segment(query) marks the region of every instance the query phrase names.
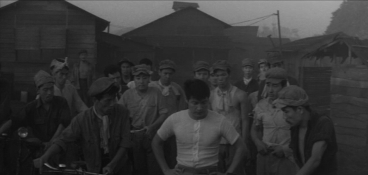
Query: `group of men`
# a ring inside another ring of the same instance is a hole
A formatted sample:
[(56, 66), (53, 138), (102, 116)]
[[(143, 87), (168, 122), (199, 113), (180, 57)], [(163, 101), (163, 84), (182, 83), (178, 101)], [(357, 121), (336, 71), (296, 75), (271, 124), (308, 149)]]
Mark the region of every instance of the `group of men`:
[[(41, 157), (34, 160), (35, 166), (42, 170), (44, 163), (52, 161), (55, 154), (67, 155), (66, 161), (84, 160), (86, 164), (87, 170), (94, 173), (147, 175), (156, 174), (175, 175), (214, 174), (281, 175), (336, 174), (336, 158), (337, 146), (332, 122), (328, 117), (319, 115), (312, 111), (308, 104), (308, 96), (304, 90), (295, 85), (296, 80), (287, 75), (286, 70), (282, 68), (282, 61), (271, 63), (264, 59), (259, 60), (258, 66), (250, 59), (242, 60), (243, 79), (233, 84), (230, 81), (232, 69), (227, 60), (219, 60), (211, 65), (204, 61), (198, 61), (193, 66), (193, 78), (185, 81), (183, 88), (172, 80), (176, 73), (176, 64), (170, 60), (161, 61), (158, 68), (158, 79), (152, 78), (154, 74), (152, 63), (149, 59), (142, 59), (137, 66), (125, 58), (117, 64), (107, 66), (104, 72), (105, 76), (94, 81), (89, 87), (86, 79), (79, 76), (92, 72), (84, 58), (77, 66), (79, 77), (79, 87), (71, 84), (67, 78), (70, 70), (67, 59), (54, 59), (50, 66), (50, 74), (44, 71), (39, 71), (34, 78), (39, 98), (31, 102), (20, 112), (11, 116), (0, 128), (0, 134), (12, 127), (24, 126), (31, 129), (30, 136), (36, 138), (45, 145), (45, 151)], [(257, 68), (261, 71), (257, 77), (252, 76)], [(88, 98), (93, 100), (90, 106)]]

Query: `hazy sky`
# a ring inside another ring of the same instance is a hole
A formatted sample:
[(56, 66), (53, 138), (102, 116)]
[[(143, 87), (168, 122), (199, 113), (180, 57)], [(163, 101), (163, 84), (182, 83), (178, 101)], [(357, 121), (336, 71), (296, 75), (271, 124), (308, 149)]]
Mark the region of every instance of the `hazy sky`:
[[(272, 14), (279, 10), (281, 25), (290, 28), (298, 28), (300, 37), (307, 37), (316, 34), (323, 34), (331, 19), (331, 13), (337, 9), (343, 0), (328, 1), (318, 0), (310, 1), (300, 0), (286, 1), (270, 0), (268, 1), (185, 1), (188, 2), (195, 2), (199, 4), (201, 10), (206, 13), (227, 23), (231, 24)], [(110, 21), (112, 25), (115, 29), (121, 26), (128, 27), (139, 27), (150, 22), (173, 12), (172, 5), (174, 1), (117, 1), (90, 1), (86, 0), (80, 1), (68, 1), (106, 20)], [(262, 26), (266, 25), (271, 26), (272, 23), (277, 23), (277, 18), (274, 16), (254, 25)], [(237, 26), (245, 26), (251, 24), (252, 22), (240, 24)], [(10, 2), (8, 1), (0, 1), (2, 6)]]

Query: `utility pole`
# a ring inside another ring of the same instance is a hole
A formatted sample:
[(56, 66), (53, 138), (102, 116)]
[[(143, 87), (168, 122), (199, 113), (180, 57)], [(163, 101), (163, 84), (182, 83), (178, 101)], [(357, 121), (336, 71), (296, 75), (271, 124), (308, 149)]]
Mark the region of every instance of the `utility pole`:
[(282, 44), (281, 33), (280, 18), (280, 14), (278, 9), (277, 12), (275, 15), (277, 15), (278, 25), (279, 40), (279, 44), (280, 54), (280, 58), (282, 58)]

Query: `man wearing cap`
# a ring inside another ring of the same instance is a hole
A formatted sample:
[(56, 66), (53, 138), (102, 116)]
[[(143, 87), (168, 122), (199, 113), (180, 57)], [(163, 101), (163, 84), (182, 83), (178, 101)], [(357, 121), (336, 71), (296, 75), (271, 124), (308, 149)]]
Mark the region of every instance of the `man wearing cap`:
[(166, 118), (168, 110), (165, 105), (164, 97), (159, 89), (155, 87), (149, 87), (148, 85), (150, 81), (150, 70), (148, 66), (144, 65), (138, 65), (133, 68), (132, 74), (133, 74), (136, 87), (128, 90), (124, 93), (118, 103), (123, 105), (129, 110), (131, 122), (132, 144), (134, 170), (133, 174), (143, 175), (160, 173), (160, 170), (155, 159), (150, 145), (151, 141), (157, 130)]
[(73, 65), (73, 72), (71, 78), (71, 83), (78, 89), (79, 93), (79, 94), (82, 99), (88, 106), (92, 105), (92, 104), (91, 100), (87, 94), (89, 86), (90, 86), (93, 80), (94, 72), (94, 65), (91, 60), (87, 60), (87, 54), (88, 54), (87, 50), (81, 50), (78, 54), (79, 62)]
[[(213, 64), (213, 68), (214, 72), (217, 77), (218, 81), (218, 87), (211, 91), (210, 99), (211, 109), (216, 112), (225, 116), (235, 128), (237, 132), (241, 135), (244, 141), (248, 142), (250, 134), (248, 113), (250, 112), (247, 94), (242, 90), (234, 86), (230, 82), (230, 65), (224, 60), (219, 60)], [(234, 157), (235, 151), (231, 145), (226, 140), (222, 139), (220, 143), (219, 159), (219, 163), (218, 167), (220, 172), (226, 172), (226, 171)], [(236, 174), (244, 174), (244, 169), (240, 166), (233, 172)]]
[(125, 153), (125, 149), (130, 146), (129, 113), (127, 109), (120, 105), (116, 104), (116, 93), (118, 92), (119, 88), (113, 80), (106, 77), (102, 77), (93, 82), (88, 93), (92, 97), (94, 98), (94, 105), (87, 110), (79, 114), (74, 118), (69, 126), (63, 131), (61, 135), (45, 153), (44, 155), (34, 161), (36, 166), (42, 168), (43, 163), (45, 163), (55, 154), (61, 151), (66, 151), (66, 143), (79, 141), (77, 142), (82, 146), (83, 154), (86, 164), (88, 172), (110, 174), (122, 174), (121, 171), (122, 157)]
[(265, 77), (266, 73), (270, 68), (270, 63), (266, 60), (268, 59), (260, 59), (258, 63), (259, 70), (260, 72), (258, 76), (258, 82), (265, 80)]
[(272, 103), (278, 96), (278, 92), (282, 90), (287, 85), (287, 74), (285, 70), (280, 68), (272, 68), (266, 72), (266, 84), (268, 92), (268, 97), (259, 101), (254, 110), (254, 122), (252, 126), (252, 133), (251, 131), (252, 138), (257, 147), (258, 152), (257, 161), (257, 175), (264, 175), (274, 174), (287, 175), (295, 175), (296, 171), (296, 167), (292, 160), (292, 152), (289, 147), (290, 139), (290, 126), (284, 119), (284, 114), (282, 110), (274, 108)]
[[(148, 68), (150, 76), (150, 82), (159, 79), (158, 77), (157, 79), (157, 73), (153, 71), (153, 64), (151, 60), (147, 58), (144, 58), (139, 61), (138, 65), (144, 65)], [(134, 89), (136, 86), (136, 85), (133, 77), (133, 81), (129, 82), (127, 85), (130, 89)]]
[(117, 84), (119, 88), (119, 92), (117, 94), (117, 99), (118, 101), (123, 93), (122, 91), (121, 80), (121, 75), (120, 68), (119, 66), (115, 64), (111, 64), (111, 65), (106, 66), (104, 70), (104, 76), (110, 78)]
[(213, 67), (211, 67), (210, 70), (210, 76), (208, 80), (209, 81), (210, 89), (211, 90), (215, 89), (218, 85), (217, 78), (217, 77), (214, 72), (213, 69)]
[(130, 82), (134, 80), (132, 73), (131, 75), (131, 70), (134, 65), (134, 64), (127, 59), (121, 59), (123, 60), (119, 61), (118, 66), (120, 67), (121, 71), (120, 70), (121, 74), (121, 93), (123, 93), (127, 90), (130, 88), (126, 85)]
[(193, 66), (194, 77), (195, 79), (199, 79), (206, 82), (207, 84), (208, 82), (208, 80), (210, 71), (210, 67), (209, 63), (208, 63), (204, 61), (197, 61)]
[(67, 127), (70, 122), (71, 118), (69, 107), (67, 101), (63, 98), (58, 96), (54, 96), (54, 78), (45, 71), (41, 70), (35, 75), (34, 79), (37, 89), (40, 98), (33, 101), (29, 103), (18, 113), (11, 117), (11, 120), (7, 121), (0, 129), (0, 134), (9, 129), (13, 125), (14, 128), (23, 127), (27, 127), (31, 128), (30, 136), (35, 138), (43, 143), (47, 147), (51, 144), (53, 140), (59, 136), (63, 129)]
[(79, 113), (83, 111), (88, 109), (87, 107), (80, 97), (75, 87), (67, 82), (67, 78), (69, 73), (69, 68), (67, 60), (67, 58), (63, 59), (55, 59), (51, 62), (50, 69), (55, 81), (54, 90), (54, 95), (63, 97), (67, 100), (71, 114), (72, 117), (76, 116)]
[(242, 61), (242, 67), (243, 75), (243, 79), (235, 83), (234, 85), (245, 92), (249, 95), (249, 94), (258, 90), (258, 85), (257, 80), (253, 78), (253, 74), (254, 66), (253, 60), (247, 58), (243, 60)]
[[(185, 94), (181, 87), (176, 83), (171, 81), (172, 77), (176, 70), (176, 66), (174, 62), (170, 60), (164, 60), (160, 62), (159, 68), (159, 72), (160, 78), (158, 81), (154, 81), (150, 83), (150, 86), (157, 87), (162, 93), (165, 105), (168, 111), (168, 116), (174, 113), (182, 110), (187, 109), (187, 106)], [(166, 141), (164, 146), (165, 148), (165, 156), (170, 167), (173, 168), (176, 164), (176, 146), (175, 137), (171, 137)]]
[[(152, 148), (159, 163), (165, 175), (198, 175), (223, 174), (232, 175), (235, 171), (244, 156), (245, 146), (243, 141), (240, 135), (226, 118), (216, 112), (209, 110), (209, 104), (210, 90), (206, 83), (197, 79), (192, 80), (188, 80), (183, 84), (188, 101), (188, 110), (183, 110), (173, 114), (167, 118), (158, 131), (152, 143)], [(225, 173), (218, 173), (218, 160), (219, 146), (222, 138), (224, 138), (234, 147), (235, 153), (231, 164)], [(174, 169), (169, 167), (164, 158), (163, 142), (172, 136), (176, 136), (178, 154), (177, 159), (178, 163)]]
[(338, 150), (333, 121), (328, 117), (319, 115), (311, 109), (308, 103), (308, 96), (302, 88), (292, 85), (285, 88), (280, 91), (278, 97), (273, 103), (278, 108), (283, 110), (285, 114), (285, 121), (291, 125), (291, 140), (290, 147), (293, 151), (295, 160), (300, 169), (296, 174), (299, 175), (337, 175), (337, 163), (336, 154)]

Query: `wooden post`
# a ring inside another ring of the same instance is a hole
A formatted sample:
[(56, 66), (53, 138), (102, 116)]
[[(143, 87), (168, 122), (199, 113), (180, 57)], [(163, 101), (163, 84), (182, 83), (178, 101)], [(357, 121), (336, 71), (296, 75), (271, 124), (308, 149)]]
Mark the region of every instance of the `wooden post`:
[(280, 53), (280, 58), (282, 58), (282, 44), (281, 33), (280, 18), (279, 10), (277, 10), (277, 14), (275, 15), (277, 15), (278, 25), (279, 41), (279, 45)]

